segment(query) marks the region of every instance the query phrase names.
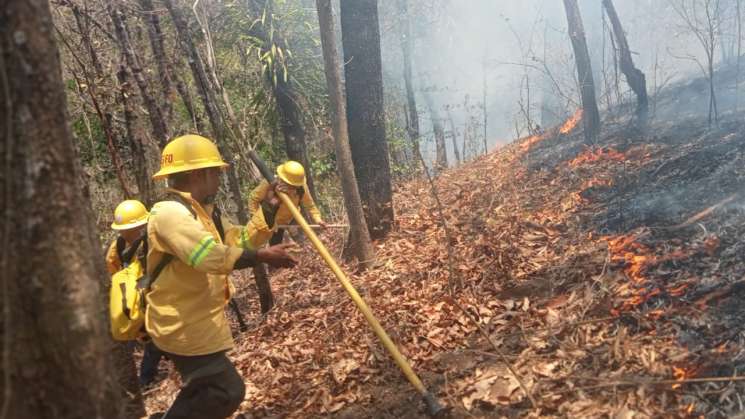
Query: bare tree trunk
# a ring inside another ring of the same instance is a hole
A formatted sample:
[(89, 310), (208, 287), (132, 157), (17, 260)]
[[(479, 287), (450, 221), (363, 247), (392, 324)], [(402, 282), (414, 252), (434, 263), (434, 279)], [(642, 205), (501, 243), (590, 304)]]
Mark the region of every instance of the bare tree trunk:
[(445, 134), (441, 119), (436, 107), (431, 97), (427, 92), (424, 96), (429, 110), (433, 128), (436, 151), (435, 166), (435, 173), (448, 168)]
[(578, 75), (579, 85), (582, 102), (583, 112), (583, 121), (585, 138), (588, 143), (594, 143), (597, 139), (600, 128), (600, 118), (595, 93), (595, 89), (592, 72), (592, 68), (580, 12), (579, 8), (577, 4), (577, 0), (563, 0), (567, 17), (568, 29), (574, 52)]
[(603, 0), (602, 4), (611, 23), (618, 48), (618, 53), (620, 57), (620, 64), (621, 70), (624, 74), (629, 85), (637, 97), (637, 115), (642, 123), (647, 120), (648, 113), (648, 99), (646, 87), (646, 79), (644, 73), (635, 67), (626, 36), (619, 18), (617, 14), (612, 0)]
[[(486, 67), (486, 62), (484, 58), (482, 69), (483, 81), (483, 99), (482, 103), (483, 111), (483, 125), (484, 139), (483, 137), (484, 145), (484, 154), (488, 154), (488, 137), (487, 124), (488, 120), (487, 107), (487, 90)], [(454, 144), (455, 146), (455, 139)]]
[(170, 139), (168, 128), (160, 107), (150, 92), (149, 86), (135, 52), (129, 38), (128, 32), (120, 8), (119, 2), (111, 1), (104, 1), (108, 14), (112, 20), (119, 48), (133, 76), (138, 87), (149, 117), (154, 138), (161, 148), (165, 146)]
[[(173, 99), (173, 89), (171, 77), (171, 71), (165, 51), (164, 36), (160, 24), (160, 19), (158, 15), (155, 11), (151, 0), (138, 0), (141, 8), (147, 17), (147, 28), (152, 54), (158, 70), (159, 81), (163, 99), (162, 106), (165, 115), (166, 121), (172, 121), (173, 115), (173, 109), (171, 102)], [(190, 112), (189, 106), (186, 106)]]
[(67, 121), (67, 106), (48, 2), (40, 0), (6, 0), (0, 11), (0, 158), (3, 168), (0, 174), (2, 224), (0, 235), (0, 276), (2, 373), (0, 418), (131, 418), (145, 413), (142, 408), (127, 412), (119, 390), (109, 345), (102, 282), (106, 278), (98, 239), (85, 189), (78, 183), (80, 170)]
[(174, 69), (171, 73), (176, 88), (189, 115), (194, 127), (197, 132), (203, 132), (205, 128), (203, 119), (200, 115), (195, 107), (190, 93), (188, 88), (176, 71)]
[(388, 147), (385, 132), (384, 102), (377, 0), (346, 0), (340, 3), (340, 8), (347, 102), (347, 115), (350, 145), (359, 190), (371, 239), (383, 238), (391, 229), (394, 219), (391, 178)]
[(370, 267), (374, 261), (375, 254), (367, 227), (357, 184), (349, 143), (344, 92), (341, 76), (340, 60), (335, 37), (333, 12), (330, 0), (316, 0), (316, 6), (318, 14), (326, 77), (329, 95), (333, 135), (334, 135), (337, 166), (342, 185), (342, 190), (350, 226), (350, 234), (346, 250), (347, 256), (356, 257), (362, 267)]
[(224, 121), (220, 112), (207, 74), (204, 68), (203, 63), (189, 32), (186, 20), (179, 9), (175, 7), (172, 0), (163, 0), (164, 4), (169, 11), (182, 47), (187, 56), (196, 86), (209, 119), (213, 134), (222, 157), (230, 166), (227, 171), (229, 189), (237, 211), (237, 218), (241, 224), (247, 224), (248, 216), (240, 191), (240, 186), (235, 166), (225, 144), (227, 139), (227, 131)]
[(414, 156), (419, 155), (420, 131), (418, 113), (414, 89), (412, 72), (412, 64), (411, 60), (413, 53), (413, 40), (411, 34), (410, 22), (407, 4), (407, 0), (398, 0), (399, 14), (402, 20), (401, 25), (401, 42), (404, 65), (404, 78), (407, 100), (407, 106), (408, 110), (407, 117), (407, 132), (412, 145), (414, 149), (413, 152)]
[(134, 165), (136, 183), (137, 181), (139, 199), (146, 203), (148, 207), (153, 204), (153, 191), (152, 180), (148, 170), (146, 144), (141, 132), (139, 130), (137, 121), (138, 117), (132, 101), (128, 98), (131, 96), (128, 71), (124, 65), (120, 65), (117, 74), (117, 78), (119, 85), (119, 99), (122, 105), (124, 116), (124, 123), (126, 131), (126, 137), (129, 141), (131, 151), (131, 155)]
[[(111, 120), (111, 114), (103, 109), (98, 100), (97, 85), (97, 80), (102, 76), (101, 72), (91, 75), (87, 65), (78, 55), (74, 48), (61, 33), (58, 32), (59, 38), (66, 46), (74, 60), (78, 65), (84, 77), (86, 86), (86, 90), (91, 101), (91, 104), (98, 117), (107, 140), (107, 148), (124, 196), (129, 199), (132, 195), (127, 183), (123, 167), (117, 150), (115, 146), (113, 127)], [(99, 62), (96, 51), (90, 43), (91, 39), (88, 31), (88, 27), (83, 25), (82, 19), (79, 15), (80, 11), (75, 5), (72, 9), (76, 17), (76, 23), (78, 31), (82, 34), (81, 39), (85, 45), (89, 55), (91, 62)], [(75, 78), (77, 86), (81, 86), (81, 82), (75, 71), (71, 69), (70, 73)]]
[(448, 108), (447, 112), (450, 125), (451, 129), (451, 138), (453, 146), (455, 158), (458, 165), (460, 165), (462, 161), (461, 158), (457, 143), (457, 132), (453, 117), (451, 112), (449, 108)]
[(470, 127), (468, 110), (469, 104), (468, 106), (469, 98), (466, 94), (464, 102), (464, 119), (463, 138), (461, 152), (462, 150), (462, 156), (463, 162), (467, 162), (467, 147), (469, 136)]

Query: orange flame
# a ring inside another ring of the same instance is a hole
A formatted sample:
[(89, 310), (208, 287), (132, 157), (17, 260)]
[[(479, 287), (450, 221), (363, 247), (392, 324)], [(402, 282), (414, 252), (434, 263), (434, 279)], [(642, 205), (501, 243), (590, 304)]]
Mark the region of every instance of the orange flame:
[(618, 152), (615, 148), (610, 147), (606, 149), (602, 148), (594, 149), (590, 148), (572, 160), (569, 165), (573, 167), (578, 167), (584, 164), (593, 163), (603, 161), (624, 161), (627, 157), (622, 153)]
[(520, 139), (520, 147), (522, 152), (526, 152), (532, 148), (536, 144), (558, 133), (566, 134), (576, 127), (576, 126), (581, 120), (583, 112), (581, 108), (574, 115), (569, 118), (559, 127), (555, 127), (543, 133)]
[[(688, 366), (678, 367), (674, 366), (672, 367), (674, 379), (677, 381), (681, 381), (689, 379), (695, 377), (698, 372), (699, 372), (699, 368), (695, 366)], [(680, 387), (680, 384), (674, 384), (671, 388), (676, 389)]]
[(667, 286), (651, 283), (647, 275), (648, 271), (658, 265), (667, 261), (682, 260), (692, 256), (693, 251), (679, 249), (670, 251), (660, 256), (656, 255), (654, 249), (635, 240), (640, 236), (633, 234), (601, 238), (608, 243), (612, 262), (624, 265), (623, 271), (630, 280), (630, 284), (624, 284), (616, 290), (618, 296), (624, 298), (614, 312), (628, 311), (648, 301), (652, 298), (664, 293), (673, 297), (680, 297), (689, 289), (690, 283), (677, 284), (673, 286)]
[(584, 110), (580, 109), (564, 123), (560, 128), (559, 131), (562, 134), (566, 134), (573, 130), (582, 119), (583, 111)]

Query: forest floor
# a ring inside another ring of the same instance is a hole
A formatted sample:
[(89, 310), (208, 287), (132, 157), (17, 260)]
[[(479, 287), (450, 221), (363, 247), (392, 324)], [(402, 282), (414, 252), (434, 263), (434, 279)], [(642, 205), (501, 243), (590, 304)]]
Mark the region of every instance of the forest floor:
[[(710, 127), (700, 111), (685, 112), (690, 103), (706, 102), (705, 86), (695, 81), (671, 88), (657, 99), (656, 116), (643, 131), (635, 127), (625, 114), (606, 115), (600, 141), (591, 147), (584, 145), (581, 124), (564, 134), (555, 129), (539, 137), (525, 138), (461, 166), (441, 173), (434, 182), (445, 214), (441, 217), (426, 180), (416, 180), (398, 186), (395, 192), (396, 226), (390, 236), (377, 243), (378, 267), (350, 277), (386, 329), (430, 389), (450, 408), (451, 417), (729, 417), (745, 411), (745, 305), (738, 304), (745, 294), (745, 195), (745, 119), (725, 107), (718, 125)], [(238, 336), (231, 356), (246, 381), (247, 391), (241, 410), (246, 417), (426, 417), (423, 403), (386, 353), (335, 279), (306, 241), (300, 265), (292, 270), (274, 271), (272, 281), (278, 305), (262, 319), (249, 272), (235, 277), (239, 298), (251, 330)], [(149, 413), (164, 409), (173, 400), (180, 384), (176, 373), (169, 371), (167, 379), (145, 394)], [(342, 242), (339, 232), (322, 236), (338, 255)], [(449, 243), (441, 224), (443, 219), (450, 231)], [(474, 320), (488, 333), (489, 341), (479, 332)]]

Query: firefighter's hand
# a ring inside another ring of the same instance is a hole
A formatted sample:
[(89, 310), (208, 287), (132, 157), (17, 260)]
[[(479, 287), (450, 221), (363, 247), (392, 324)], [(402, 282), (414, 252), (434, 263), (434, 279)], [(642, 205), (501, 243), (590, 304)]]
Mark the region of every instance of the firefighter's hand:
[(281, 201), (279, 197), (273, 188), (270, 188), (267, 192), (267, 193), (264, 200), (267, 203), (272, 207), (275, 208), (279, 206)]
[(285, 194), (290, 194), (294, 187), (282, 181), (278, 181), (274, 188), (274, 189), (277, 193), (281, 192)]
[(282, 244), (260, 249), (257, 252), (257, 261), (275, 267), (282, 267), (289, 268), (293, 267), (297, 264), (297, 260), (288, 253), (288, 250), (295, 245), (291, 243)]

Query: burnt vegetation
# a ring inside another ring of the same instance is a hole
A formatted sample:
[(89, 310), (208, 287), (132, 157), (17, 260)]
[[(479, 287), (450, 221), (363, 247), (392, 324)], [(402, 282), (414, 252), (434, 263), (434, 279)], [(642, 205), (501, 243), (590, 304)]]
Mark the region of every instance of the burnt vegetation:
[[(152, 181), (162, 146), (175, 136), (196, 131), (214, 140), (230, 166), (216, 204), (240, 223), (248, 220), (245, 199), (262, 177), (250, 158), (257, 153), (273, 167), (291, 158), (304, 163), (309, 190), (334, 228), (319, 234), (412, 366), (452, 417), (741, 417), (745, 412), (745, 188), (745, 120), (740, 102), (742, 21), (740, 0), (599, 1), (591, 8), (575, 0), (527, 1), (526, 12), (504, 2), (329, 0), (304, 1), (56, 0), (49, 2), (12, 0), (0, 14), (0, 116), (2, 175), (2, 369), (0, 417), (126, 417), (166, 410), (182, 385), (171, 364), (161, 368), (159, 383), (140, 394), (134, 383), (134, 367), (142, 351), (113, 345), (105, 334), (104, 295), (109, 279), (98, 265), (100, 249), (114, 237), (108, 227), (117, 201), (135, 197), (149, 205), (163, 198), (166, 186)], [(292, 270), (234, 271), (235, 301), (245, 316), (245, 331), (231, 311), (237, 347), (228, 354), (247, 384), (242, 417), (427, 417), (424, 405), (301, 231), (289, 226), (285, 239), (298, 242), (300, 264)], [(79, 399), (54, 395), (72, 382)]]

